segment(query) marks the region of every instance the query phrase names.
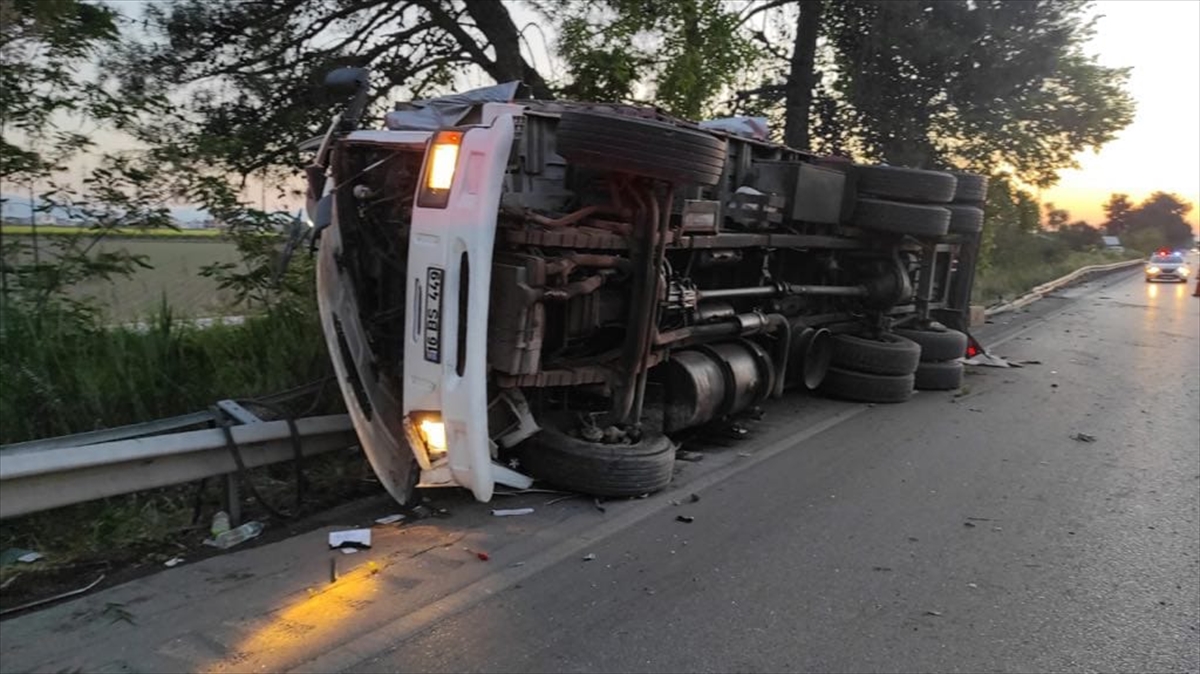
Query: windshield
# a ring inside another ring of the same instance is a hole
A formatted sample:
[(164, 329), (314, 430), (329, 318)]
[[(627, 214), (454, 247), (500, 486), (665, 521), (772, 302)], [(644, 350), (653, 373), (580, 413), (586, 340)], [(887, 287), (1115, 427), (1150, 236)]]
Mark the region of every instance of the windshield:
[(1162, 255), (1156, 254), (1152, 256), (1150, 261), (1156, 263), (1172, 263), (1177, 264), (1183, 262), (1183, 257), (1178, 254)]

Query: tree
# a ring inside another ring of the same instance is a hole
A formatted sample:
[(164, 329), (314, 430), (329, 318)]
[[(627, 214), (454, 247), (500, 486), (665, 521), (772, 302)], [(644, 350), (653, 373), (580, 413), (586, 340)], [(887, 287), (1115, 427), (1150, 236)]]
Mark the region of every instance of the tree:
[(1162, 247), (1180, 248), (1190, 246), (1194, 239), (1194, 233), (1186, 218), (1193, 208), (1193, 204), (1174, 194), (1158, 191), (1149, 196), (1129, 214), (1127, 232), (1131, 247), (1146, 252)]
[(1104, 228), (1109, 235), (1120, 236), (1128, 229), (1129, 220), (1134, 207), (1127, 194), (1114, 193), (1103, 207), (1106, 217)]
[(570, 78), (560, 89), (565, 97), (585, 100), (632, 101), (636, 84), (653, 87), (653, 102), (678, 116), (695, 119), (707, 114), (715, 98), (756, 63), (760, 55), (748, 36), (742, 33), (740, 17), (719, 0), (573, 0), (542, 11), (550, 18), (558, 17), (560, 37), (556, 47), (568, 66)]
[[(1103, 145), (1132, 120), (1133, 103), (1125, 88), (1129, 70), (1101, 66), (1082, 49), (1093, 31), (1084, 0), (1009, 2), (1001, 0), (863, 0), (859, 2), (830, 2), (825, 6), (821, 29), (828, 53), (816, 61), (825, 66), (823, 100), (816, 101), (814, 125), (845, 130), (849, 138), (841, 144), (856, 147), (863, 159), (927, 168), (968, 168), (988, 174), (1003, 166), (1012, 166), (1016, 178), (1027, 184), (1046, 187), (1056, 181), (1058, 169), (1074, 166), (1076, 152)], [(801, 119), (806, 101), (799, 87), (786, 104), (796, 110), (790, 117)]]
[(1057, 233), (1059, 238), (1072, 250), (1082, 251), (1103, 247), (1103, 238), (1100, 230), (1083, 221), (1077, 221), (1059, 229)]
[(169, 5), (146, 5), (143, 22), (150, 39), (131, 44), (107, 66), (121, 76), (123, 91), (172, 90), (180, 97), (179, 114), (144, 129), (147, 139), (158, 144), (167, 140), (192, 153), (191, 160), (218, 165), (242, 177), (273, 167), (298, 165), (301, 159), (296, 146), (327, 122), (332, 102), (325, 98), (321, 84), (326, 71), (341, 65), (369, 66), (373, 73), (369, 110), (380, 113), (398, 88), (416, 99), (449, 84), (458, 70), (474, 65), (498, 82), (521, 80), (536, 98), (554, 97), (545, 79), (520, 53), (521, 35), (505, 3), (494, 0), (265, 0), (253, 3), (236, 0), (180, 0)]
[(1046, 225), (1048, 230), (1056, 231), (1065, 226), (1069, 220), (1070, 216), (1069, 212), (1063, 209), (1056, 208), (1053, 203), (1048, 203), (1044, 206), (1046, 213)]
[(815, 65), (818, 35), (820, 31), (823, 12), (823, 0), (801, 0), (797, 19), (796, 35), (785, 88), (786, 102), (786, 113), (785, 144), (803, 150), (809, 149), (809, 122), (815, 88), (818, 80)]
[(157, 96), (115, 96), (102, 80), (81, 75), (82, 67), (119, 40), (119, 16), (108, 8), (79, 0), (2, 0), (0, 4), (0, 192), (14, 183), (30, 191), (30, 209), (86, 225), (86, 236), (58, 237), (49, 242), (31, 238), (0, 238), (0, 301), (6, 309), (24, 309), (39, 322), (55, 308), (76, 319), (86, 318), (92, 308), (67, 292), (74, 283), (131, 273), (146, 264), (144, 258), (121, 250), (102, 251), (97, 245), (114, 229), (169, 226), (168, 193), (162, 180), (123, 152), (95, 157), (96, 167), (79, 183), (62, 180), (63, 166), (95, 146), (90, 136), (79, 129), (93, 127), (128, 128), (139, 115), (160, 109)]

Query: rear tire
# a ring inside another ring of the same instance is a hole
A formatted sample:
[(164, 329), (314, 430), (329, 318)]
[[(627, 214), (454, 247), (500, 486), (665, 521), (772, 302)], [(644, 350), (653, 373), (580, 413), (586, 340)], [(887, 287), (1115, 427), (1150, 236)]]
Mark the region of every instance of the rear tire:
[(963, 204), (981, 204), (986, 201), (988, 184), (988, 177), (983, 175), (963, 172), (952, 173), (957, 179), (953, 202)]
[(885, 333), (878, 339), (874, 339), (846, 334), (835, 335), (832, 341), (832, 363), (834, 367), (851, 370), (861, 373), (894, 376), (910, 375), (916, 370), (920, 356), (920, 348), (916, 343), (895, 334)]
[(968, 343), (967, 335), (958, 331), (939, 326), (940, 329), (919, 330), (905, 329), (896, 329), (895, 333), (918, 344), (921, 350), (920, 357), (920, 362), (937, 362), (954, 360), (965, 356)]
[(928, 205), (906, 203), (869, 198), (859, 198), (856, 203), (851, 223), (856, 226), (873, 230), (890, 232), (918, 237), (942, 237), (948, 232), (950, 220), (950, 211), (943, 207)]
[(860, 193), (897, 200), (916, 202), (948, 203), (955, 197), (956, 179), (954, 175), (945, 172), (886, 166), (855, 165), (858, 180), (857, 185)]
[(964, 365), (959, 361), (946, 361), (944, 362), (922, 362), (916, 370), (914, 382), (916, 390), (930, 390), (934, 391), (949, 390), (955, 390), (961, 388), (964, 374)]
[(955, 204), (944, 206), (951, 212), (948, 227), (948, 233), (974, 234), (981, 231), (983, 227), (984, 215), (983, 211), (978, 207)]
[(665, 435), (646, 433), (637, 444), (603, 444), (586, 441), (569, 435), (550, 426), (544, 426), (540, 432), (521, 445), (518, 452), (522, 465), (533, 477), (570, 490), (599, 496), (630, 497), (660, 491), (671, 482), (676, 446)]
[(557, 128), (556, 145), (557, 153), (579, 166), (656, 178), (676, 183), (709, 186), (717, 184), (722, 176), (726, 159), (726, 141), (705, 132), (688, 129), (662, 121), (590, 112), (563, 112)]
[(848, 400), (873, 403), (899, 403), (911, 399), (914, 389), (914, 375), (881, 375), (858, 372), (834, 367), (830, 368), (820, 389), (824, 393), (831, 396)]

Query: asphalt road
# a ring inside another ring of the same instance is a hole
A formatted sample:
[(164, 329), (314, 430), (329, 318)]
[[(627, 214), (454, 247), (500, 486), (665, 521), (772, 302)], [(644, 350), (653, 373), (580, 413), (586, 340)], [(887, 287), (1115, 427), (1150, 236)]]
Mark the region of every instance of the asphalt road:
[[(1146, 285), (1136, 272), (1089, 283), (999, 317), (978, 333), (984, 343), (1024, 368), (973, 368), (960, 392), (922, 393), (903, 405), (875, 407), (801, 395), (773, 401), (743, 440), (689, 444), (704, 460), (678, 463), (672, 487), (648, 498), (608, 502), (602, 512), (591, 500), (537, 492), (499, 495), (492, 504), (476, 504), (461, 490), (432, 490), (427, 508), (442, 516), (378, 526), (374, 518), (396, 511), (386, 497), (349, 505), (298, 527), (283, 541), (259, 541), (7, 620), (0, 627), (0, 672), (517, 671), (1200, 671), (1200, 303), (1184, 285)], [(327, 550), (328, 532), (349, 527), (372, 527), (372, 548), (351, 556)], [(521, 517), (493, 518), (489, 509), (527, 506), (535, 512)]]
[[(976, 369), (962, 394), (923, 394), (909, 404), (871, 409), (699, 493), (700, 501), (665, 511), (595, 543), (592, 562), (573, 556), (348, 668), (366, 672), (582, 671), (1198, 671), (1200, 662), (1200, 302), (1182, 285), (1147, 285), (1138, 276), (1084, 296), (1057, 316), (1014, 336), (995, 350), (1015, 361), (1041, 361), (1019, 369)], [(695, 517), (691, 524), (675, 521), (676, 513)], [(1082, 432), (1095, 441), (1071, 439)]]

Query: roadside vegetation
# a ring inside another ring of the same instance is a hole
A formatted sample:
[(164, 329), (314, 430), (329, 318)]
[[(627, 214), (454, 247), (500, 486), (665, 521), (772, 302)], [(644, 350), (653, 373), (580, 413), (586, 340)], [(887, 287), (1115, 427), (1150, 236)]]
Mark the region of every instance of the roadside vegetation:
[[(173, 239), (177, 240), (192, 239), (212, 240), (222, 237), (222, 231), (217, 229), (176, 229), (172, 228), (144, 229), (115, 227), (107, 230), (108, 239), (137, 238)], [(3, 225), (4, 236), (63, 236), (86, 237), (96, 235), (89, 228), (58, 225), (10, 225)]]

